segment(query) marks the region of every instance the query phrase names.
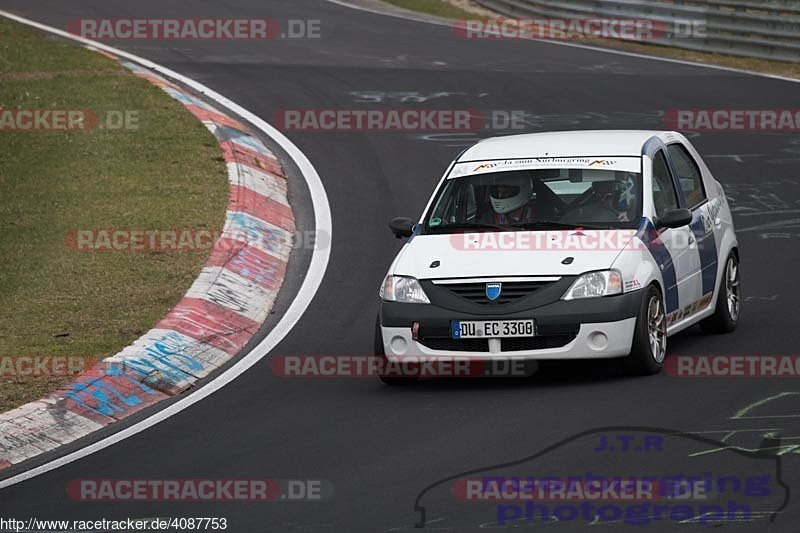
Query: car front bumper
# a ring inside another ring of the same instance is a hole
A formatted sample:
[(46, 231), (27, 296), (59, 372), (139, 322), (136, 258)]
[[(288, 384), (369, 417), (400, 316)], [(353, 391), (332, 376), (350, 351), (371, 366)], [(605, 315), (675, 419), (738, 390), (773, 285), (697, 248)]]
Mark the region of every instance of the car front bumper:
[[(636, 318), (641, 302), (641, 290), (616, 296), (570, 301), (559, 301), (526, 310), (520, 310), (507, 314), (463, 312), (430, 304), (405, 304), (390, 302), (381, 302), (380, 326), (384, 352), (388, 358), (406, 356), (481, 359), (507, 358), (531, 360), (580, 359), (598, 359), (624, 357), (630, 353), (636, 322)], [(450, 339), (450, 322), (454, 320), (506, 320), (531, 318), (535, 321), (536, 333), (534, 337), (506, 339)], [(417, 322), (416, 339), (412, 329)]]

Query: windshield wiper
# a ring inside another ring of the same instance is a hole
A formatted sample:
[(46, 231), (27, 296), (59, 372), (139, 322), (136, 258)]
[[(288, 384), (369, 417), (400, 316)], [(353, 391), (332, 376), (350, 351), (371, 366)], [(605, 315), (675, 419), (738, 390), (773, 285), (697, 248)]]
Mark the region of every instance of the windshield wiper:
[(455, 223), (430, 227), (429, 225), (429, 229), (435, 231), (441, 229), (445, 230), (460, 229), (487, 229), (505, 231), (509, 231), (512, 227), (505, 225), (487, 223), (483, 223), (463, 222), (461, 223)]
[(530, 222), (511, 224), (508, 227), (528, 229), (537, 229), (545, 227), (551, 227), (571, 229), (587, 229), (592, 230), (611, 229), (611, 226), (602, 226), (590, 225), (579, 223), (566, 223), (555, 221), (538, 221), (534, 222)]

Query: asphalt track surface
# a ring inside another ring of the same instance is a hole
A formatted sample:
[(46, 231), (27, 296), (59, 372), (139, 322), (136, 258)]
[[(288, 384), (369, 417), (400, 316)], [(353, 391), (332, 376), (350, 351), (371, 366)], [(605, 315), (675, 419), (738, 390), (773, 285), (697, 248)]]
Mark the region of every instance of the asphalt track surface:
[[(268, 357), (221, 391), (155, 427), (79, 461), (1, 491), (0, 516), (76, 519), (185, 516), (227, 517), (230, 531), (384, 531), (409, 529), (422, 520), (414, 505), (423, 488), (459, 473), (523, 459), (583, 432), (589, 433), (542, 456), (515, 473), (547, 472), (564, 477), (588, 470), (608, 472), (634, 464), (674, 473), (693, 469), (717, 474), (745, 471), (760, 460), (780, 469), (786, 488), (800, 487), (800, 465), (791, 445), (800, 440), (800, 387), (794, 379), (677, 379), (665, 375), (633, 379), (620, 376), (610, 364), (548, 364), (530, 379), (428, 380), (407, 389), (385, 388), (372, 379), (286, 380), (272, 375)], [(455, 38), (450, 28), (362, 12), (312, 0), (195, 2), (92, 0), (2, 0), (1, 8), (62, 29), (73, 18), (265, 17), (322, 20), (323, 40), (247, 41), (123, 41), (110, 43), (202, 82), (265, 119), (283, 108), (393, 108), (526, 110), (526, 132), (600, 128), (664, 128), (661, 113), (678, 108), (798, 108), (798, 84), (748, 75), (535, 42), (466, 42)], [(287, 132), (318, 169), (330, 200), (336, 237), (324, 282), (305, 315), (272, 354), (370, 354), (379, 285), (400, 243), (392, 238), (385, 223), (393, 215), (417, 216), (446, 165), (461, 149), (480, 137), (509, 133), (484, 131), (474, 134)], [(738, 331), (725, 336), (705, 336), (696, 327), (669, 339), (669, 354), (796, 354), (800, 332), (796, 313), (800, 228), (800, 140), (796, 134), (731, 132), (691, 136), (733, 201), (740, 242), (745, 303)], [(88, 478), (325, 479), (335, 487), (335, 496), (324, 502), (223, 503), (75, 502), (65, 495), (67, 481)], [(691, 434), (691, 441), (657, 453), (593, 453), (599, 436), (629, 427), (669, 428)], [(493, 511), (443, 498), (426, 502), (425, 528), (469, 531), (493, 520)], [(796, 531), (800, 505), (783, 492), (781, 502), (764, 502), (766, 512), (783, 507), (775, 521), (729, 524), (722, 529), (757, 531)], [(572, 531), (591, 527), (576, 520), (548, 524), (521, 522), (522, 527)], [(765, 447), (758, 459), (722, 450), (700, 437), (746, 449)], [(653, 522), (646, 530), (697, 529), (702, 525)], [(424, 103), (401, 102), (397, 93), (428, 95)], [(593, 527), (622, 529), (636, 526), (612, 523)]]

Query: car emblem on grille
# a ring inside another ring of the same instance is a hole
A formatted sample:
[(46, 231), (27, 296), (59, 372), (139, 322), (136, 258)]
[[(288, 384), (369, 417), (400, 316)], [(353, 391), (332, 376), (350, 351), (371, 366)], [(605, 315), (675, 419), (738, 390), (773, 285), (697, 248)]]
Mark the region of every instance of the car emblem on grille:
[(502, 288), (502, 284), (498, 282), (491, 282), (486, 284), (486, 295), (488, 299), (494, 301), (500, 296)]

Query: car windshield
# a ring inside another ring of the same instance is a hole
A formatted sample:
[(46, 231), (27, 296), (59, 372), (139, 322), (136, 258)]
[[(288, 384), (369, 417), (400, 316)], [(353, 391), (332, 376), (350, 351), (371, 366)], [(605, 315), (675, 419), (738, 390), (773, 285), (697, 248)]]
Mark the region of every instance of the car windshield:
[(446, 233), (458, 231), (493, 231), (572, 228), (577, 227), (611, 229), (637, 228), (641, 215), (642, 180), (640, 173), (615, 170), (565, 168), (504, 171), (471, 175), (445, 180), (425, 220), (425, 230), (432, 233)]

